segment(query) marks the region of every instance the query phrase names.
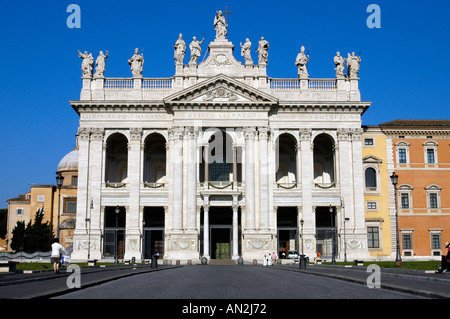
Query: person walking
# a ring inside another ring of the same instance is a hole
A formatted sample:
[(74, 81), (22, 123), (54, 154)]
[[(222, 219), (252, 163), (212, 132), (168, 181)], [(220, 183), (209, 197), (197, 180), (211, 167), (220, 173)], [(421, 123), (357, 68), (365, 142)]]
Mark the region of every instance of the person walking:
[(55, 238), (53, 241), (52, 248), (51, 261), (53, 264), (54, 273), (56, 274), (59, 273), (59, 267), (61, 256), (61, 251), (67, 254), (67, 252), (63, 246), (59, 243), (59, 238)]
[(272, 265), (276, 265), (276, 261), (277, 257), (274, 251), (271, 257), (272, 261)]

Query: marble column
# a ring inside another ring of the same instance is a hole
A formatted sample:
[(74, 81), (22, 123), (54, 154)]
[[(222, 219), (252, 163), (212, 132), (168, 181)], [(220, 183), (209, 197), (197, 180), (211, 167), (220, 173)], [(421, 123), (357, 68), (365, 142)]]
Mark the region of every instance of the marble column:
[(101, 201), (101, 191), (103, 178), (102, 178), (104, 170), (103, 145), (104, 129), (99, 128), (91, 129), (90, 143), (89, 178), (88, 201), (92, 200), (93, 208), (90, 215), (91, 225), (91, 235), (95, 234), (100, 236), (102, 226), (99, 211), (100, 213)]
[(246, 208), (245, 219), (245, 223), (246, 231), (255, 231), (255, 165), (254, 146), (254, 142), (256, 131), (254, 127), (244, 127), (245, 147), (245, 203)]
[(364, 183), (362, 161), (362, 130), (363, 129), (359, 128), (352, 131), (352, 151), (353, 173), (353, 182), (354, 204), (354, 212), (355, 228), (355, 232), (366, 232), (365, 222), (364, 207)]
[(184, 128), (179, 127), (172, 129), (174, 148), (172, 153), (173, 173), (173, 213), (172, 230), (181, 232), (183, 227), (183, 142)]
[(305, 254), (309, 256), (313, 256), (315, 252), (315, 217), (313, 209), (312, 194), (313, 189), (312, 189), (314, 177), (314, 170), (313, 166), (314, 162), (313, 153), (313, 147), (311, 139), (312, 131), (306, 128), (300, 130), (300, 142), (302, 170), (301, 179), (302, 187), (301, 191), (302, 197), (302, 217), (304, 221), (304, 229), (303, 229), (305, 249)]
[(259, 193), (260, 223), (260, 230), (269, 230), (269, 177), (268, 156), (269, 158), (268, 149), (268, 135), (267, 128), (263, 127), (258, 128), (259, 144), (259, 148), (260, 174)]
[(232, 238), (233, 236), (232, 259), (238, 260), (239, 256), (238, 246), (239, 244), (238, 227), (238, 212), (239, 206), (237, 203), (233, 203), (232, 208), (233, 212), (232, 221)]
[(187, 212), (186, 216), (187, 220), (187, 231), (192, 232), (197, 232), (197, 169), (196, 156), (197, 146), (196, 137), (197, 133), (194, 127), (188, 127), (185, 132), (185, 136), (187, 139), (187, 161), (186, 165), (187, 171), (187, 188), (186, 190)]
[(90, 136), (90, 128), (81, 128), (81, 126), (78, 130), (79, 163), (78, 178), (78, 189), (79, 193), (77, 196), (77, 211), (76, 228), (75, 233), (79, 232), (84, 234), (86, 227), (85, 220), (87, 217), (87, 213), (90, 199), (88, 197), (89, 166)]
[(209, 223), (209, 203), (204, 203), (203, 206), (204, 223), (203, 224), (203, 256), (207, 258), (208, 259), (210, 259), (210, 253), (209, 249), (210, 243), (209, 236), (210, 232)]
[(207, 186), (206, 183), (208, 183), (209, 179), (209, 144), (206, 144), (204, 147), (204, 178), (205, 186)]
[(140, 220), (140, 182), (141, 178), (140, 174), (141, 160), (140, 156), (141, 154), (141, 148), (142, 128), (130, 128), (130, 140), (128, 144), (128, 174), (127, 174), (129, 193), (129, 205), (126, 209), (125, 249), (124, 259), (139, 258), (141, 257), (139, 244), (140, 240), (140, 227), (141, 229)]

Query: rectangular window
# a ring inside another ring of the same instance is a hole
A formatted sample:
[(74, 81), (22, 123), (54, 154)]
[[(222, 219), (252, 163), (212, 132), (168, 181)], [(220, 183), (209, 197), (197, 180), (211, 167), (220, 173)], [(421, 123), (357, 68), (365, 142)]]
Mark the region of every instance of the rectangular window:
[(402, 237), (402, 249), (412, 249), (412, 235), (410, 234), (403, 234)]
[(65, 203), (66, 205), (65, 213), (76, 213), (77, 203), (76, 201), (68, 201)]
[(430, 193), (429, 196), (429, 203), (430, 207), (428, 207), (434, 209), (438, 208), (437, 195), (437, 193)]
[(23, 215), (24, 213), (24, 212), (23, 208), (16, 208), (16, 215)]
[(364, 141), (364, 145), (371, 146), (375, 145), (374, 144), (373, 138), (365, 138)]
[(369, 227), (367, 228), (368, 236), (368, 248), (379, 248), (379, 228), (377, 227)]
[(404, 209), (408, 209), (410, 208), (409, 199), (409, 195), (405, 193), (402, 193), (401, 196), (401, 208)]
[(374, 202), (367, 202), (367, 209), (369, 210), (373, 210), (377, 209), (377, 205), (376, 204), (378, 203)]
[(398, 158), (399, 162), (400, 163), (407, 163), (406, 158), (406, 149), (400, 149), (398, 150), (399, 160)]
[(77, 186), (78, 184), (78, 176), (73, 176), (72, 180), (72, 184), (73, 186)]
[(45, 196), (43, 195), (39, 195), (38, 198), (38, 202), (44, 202), (45, 200)]
[(438, 234), (432, 234), (431, 237), (431, 249), (441, 249), (441, 236)]
[(427, 149), (427, 163), (435, 163), (435, 156), (434, 149)]

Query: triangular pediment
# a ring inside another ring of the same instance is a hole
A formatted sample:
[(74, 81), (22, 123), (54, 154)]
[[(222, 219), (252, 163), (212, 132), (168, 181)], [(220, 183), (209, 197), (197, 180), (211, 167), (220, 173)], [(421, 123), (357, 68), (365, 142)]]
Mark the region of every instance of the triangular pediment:
[(229, 77), (223, 74), (220, 74), (207, 80), (198, 83), (171, 95), (164, 99), (164, 103), (167, 105), (177, 104), (175, 105), (192, 104), (244, 104), (273, 105), (278, 104), (278, 99), (272, 96), (250, 86), (238, 80)]
[(376, 163), (380, 164), (384, 161), (383, 160), (373, 155), (369, 155), (363, 158), (363, 163)]

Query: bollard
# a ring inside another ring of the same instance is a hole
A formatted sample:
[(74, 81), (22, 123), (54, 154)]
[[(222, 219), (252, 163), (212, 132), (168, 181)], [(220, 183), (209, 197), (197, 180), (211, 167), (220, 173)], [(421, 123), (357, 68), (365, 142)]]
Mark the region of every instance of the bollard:
[(299, 262), (299, 269), (302, 270), (306, 270), (306, 256), (304, 255), (300, 255)]

